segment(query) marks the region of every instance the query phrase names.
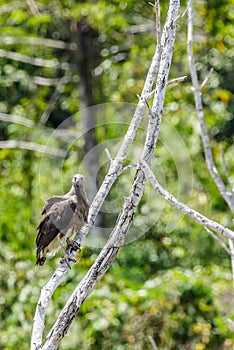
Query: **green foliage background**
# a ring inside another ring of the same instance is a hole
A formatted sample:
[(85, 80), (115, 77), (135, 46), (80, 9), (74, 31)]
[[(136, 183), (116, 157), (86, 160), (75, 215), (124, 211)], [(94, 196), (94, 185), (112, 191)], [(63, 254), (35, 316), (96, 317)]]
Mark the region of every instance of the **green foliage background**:
[[(205, 231), (185, 216), (171, 233), (167, 233), (167, 224), (173, 209), (166, 204), (156, 223), (139, 239), (123, 248), (114, 264), (89, 298), (85, 302), (59, 349), (153, 349), (148, 336), (153, 338), (160, 349), (232, 349), (234, 345), (233, 335), (226, 318), (234, 318), (232, 277), (229, 257)], [(41, 1), (36, 3), (39, 12), (34, 14), (26, 2), (4, 1), (0, 0), (0, 113), (23, 117), (32, 121), (32, 127), (6, 122), (0, 123), (0, 141), (18, 140), (46, 144), (53, 130), (68, 117), (79, 111), (80, 105), (77, 83), (79, 76), (76, 65), (74, 51), (67, 49), (62, 50), (39, 44), (39, 39), (48, 38), (72, 43), (71, 25), (85, 17), (95, 33), (94, 41), (99, 51), (94, 67), (93, 92), (95, 103), (112, 102), (136, 103), (144, 81), (155, 47), (154, 20), (153, 8), (145, 1)], [(51, 275), (59, 260), (59, 256), (46, 261), (44, 268), (35, 267), (35, 237), (44, 195), (50, 196), (57, 193), (61, 180), (65, 191), (69, 188), (70, 180), (85, 156), (82, 141), (71, 147), (79, 156), (65, 158), (60, 170), (57, 166), (57, 158), (47, 156), (46, 161), (41, 153), (28, 150), (3, 148), (0, 152), (0, 196), (1, 200), (0, 223), (0, 349), (25, 349), (29, 348), (34, 311), (41, 289)], [(195, 51), (200, 81), (206, 77), (211, 67), (215, 70), (203, 90), (203, 97), (206, 119), (218, 168), (225, 179), (218, 143), (222, 142), (230, 172), (233, 181), (234, 85), (233, 73), (234, 41), (233, 32), (234, 2), (226, 0), (195, 1)], [(167, 92), (164, 115), (183, 140), (190, 154), (193, 171), (193, 187), (183, 191), (182, 199), (214, 220), (232, 228), (232, 216), (208, 174), (201, 145), (199, 127), (195, 111), (190, 79), (186, 83), (170, 86)], [(77, 282), (82, 278), (97, 256), (100, 249), (85, 247), (77, 257), (78, 262), (67, 275), (66, 279), (56, 292), (47, 312), (46, 331), (50, 328)], [(171, 74), (171, 78), (189, 74), (186, 53), (186, 17), (178, 21), (178, 32)], [(155, 155), (159, 163), (160, 176), (170, 191), (177, 194), (177, 170), (165, 146), (160, 142)], [(117, 138), (124, 134), (124, 129), (113, 128), (112, 121), (113, 111), (109, 105), (106, 115), (106, 127), (97, 128), (98, 143)], [(19, 54), (65, 64), (58, 68), (38, 66), (7, 58), (8, 51)], [(40, 120), (55, 90), (59, 96), (46, 125), (41, 125)], [(68, 80), (68, 84), (49, 86), (36, 84), (35, 76), (61, 80), (65, 73)], [(146, 223), (150, 213), (144, 215), (144, 197), (137, 218), (140, 226)], [(122, 175), (130, 184), (134, 175), (134, 170)], [(117, 183), (108, 197), (110, 201), (118, 195)], [(161, 1), (163, 20), (166, 14), (167, 1)], [(82, 129), (79, 113), (75, 132), (80, 133)], [(107, 170), (107, 164), (100, 169), (100, 181)], [(63, 147), (62, 140), (54, 142), (53, 147)], [(28, 43), (29, 38), (38, 38), (38, 44)], [(113, 224), (115, 217), (106, 217), (107, 224)], [(40, 172), (42, 162), (46, 172)], [(182, 12), (187, 4), (182, 1)], [(122, 198), (117, 198), (121, 208)], [(155, 194), (156, 207), (159, 200)], [(127, 194), (129, 186), (124, 187)]]

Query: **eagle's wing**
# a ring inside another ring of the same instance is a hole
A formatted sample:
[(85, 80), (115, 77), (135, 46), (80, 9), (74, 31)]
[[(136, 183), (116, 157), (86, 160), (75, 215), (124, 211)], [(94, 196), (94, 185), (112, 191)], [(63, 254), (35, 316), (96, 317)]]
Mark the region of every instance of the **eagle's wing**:
[(38, 229), (38, 234), (36, 238), (36, 245), (39, 250), (43, 249), (49, 245), (54, 239), (60, 231), (59, 230), (53, 223), (50, 219), (49, 215), (43, 218), (43, 219), (40, 223), (37, 229)]
[(52, 240), (56, 237), (59, 232), (65, 234), (67, 233), (62, 231), (67, 231), (69, 228), (69, 224), (71, 221), (75, 210), (77, 206), (73, 199), (67, 199), (54, 204), (51, 206), (50, 210), (45, 212), (42, 220), (38, 227), (38, 234), (36, 239), (36, 243), (37, 247), (41, 246), (44, 248), (49, 245)]
[(45, 205), (43, 209), (42, 214), (43, 215), (50, 210), (52, 206), (56, 203), (58, 203), (64, 200), (64, 196), (54, 196), (52, 197), (47, 199)]
[(67, 199), (55, 204), (51, 207), (51, 209), (48, 214), (50, 217), (50, 219), (57, 228), (61, 231), (67, 227), (71, 221), (73, 215), (77, 207), (77, 204), (74, 199), (70, 198), (72, 199)]

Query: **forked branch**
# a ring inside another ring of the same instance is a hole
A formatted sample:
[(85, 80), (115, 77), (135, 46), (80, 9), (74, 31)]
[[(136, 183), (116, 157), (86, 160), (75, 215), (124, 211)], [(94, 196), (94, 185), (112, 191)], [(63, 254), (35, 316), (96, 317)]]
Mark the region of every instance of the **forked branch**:
[[(166, 89), (166, 85), (172, 58), (176, 29), (175, 19), (177, 18), (179, 11), (179, 0), (171, 0), (167, 18), (163, 31), (161, 41), (161, 45), (158, 45), (149, 70), (144, 88), (135, 113), (132, 120), (121, 147), (115, 159), (111, 162), (109, 170), (91, 206), (89, 216), (89, 222), (76, 237), (76, 242), (81, 244), (89, 231), (105, 198), (114, 182), (121, 172), (123, 167), (123, 162), (127, 155), (135, 136), (140, 122), (143, 117), (146, 106), (145, 97), (152, 91), (154, 82), (158, 71), (157, 85), (150, 117), (145, 144), (142, 156), (149, 165), (151, 163), (159, 132)], [(142, 170), (138, 168), (129, 197), (125, 199), (122, 211), (113, 230), (109, 240), (104, 247), (93, 265), (77, 287), (63, 309), (48, 336), (45, 344), (41, 349), (48, 350), (56, 349), (59, 343), (67, 331), (73, 319), (78, 312), (81, 305), (88, 296), (109, 267), (117, 255), (119, 250), (124, 243), (126, 235), (130, 227), (138, 205), (145, 189), (145, 177)], [(55, 272), (52, 278), (43, 289), (38, 303), (34, 321), (34, 326), (31, 349), (35, 350), (42, 346), (42, 334), (44, 326), (44, 320), (46, 308), (55, 289), (61, 281), (62, 277), (67, 272), (67, 267), (61, 264)]]

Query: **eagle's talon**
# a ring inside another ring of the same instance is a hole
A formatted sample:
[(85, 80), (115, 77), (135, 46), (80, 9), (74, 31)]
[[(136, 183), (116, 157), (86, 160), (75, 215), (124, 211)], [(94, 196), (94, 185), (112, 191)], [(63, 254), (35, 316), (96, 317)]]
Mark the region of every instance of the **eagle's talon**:
[(70, 252), (75, 251), (80, 251), (80, 244), (75, 241), (71, 240), (72, 239), (67, 238), (66, 243), (67, 245), (66, 250), (69, 250)]
[(69, 268), (70, 269), (71, 269), (71, 265), (70, 262), (75, 263), (76, 261), (76, 259), (69, 257), (67, 254), (63, 256), (60, 262), (63, 263), (65, 262)]
[(78, 261), (74, 258), (69, 257), (69, 261), (74, 262), (72, 263), (76, 263)]

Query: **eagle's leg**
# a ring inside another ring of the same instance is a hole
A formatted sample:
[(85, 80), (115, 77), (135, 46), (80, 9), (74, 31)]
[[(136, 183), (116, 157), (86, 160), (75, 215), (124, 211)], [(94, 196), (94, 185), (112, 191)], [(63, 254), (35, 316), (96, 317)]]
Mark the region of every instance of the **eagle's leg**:
[(67, 239), (66, 241), (67, 245), (66, 249), (70, 251), (80, 251), (80, 244), (75, 241), (68, 238)]
[(59, 237), (58, 238), (59, 242), (64, 254), (61, 260), (63, 262), (64, 260), (70, 269), (71, 269), (70, 261), (72, 261), (76, 262), (76, 260), (69, 257), (69, 254), (67, 252), (66, 247), (63, 240)]
[(68, 238), (66, 240), (66, 244), (67, 244), (65, 253), (69, 261), (71, 261), (75, 263), (76, 261), (76, 259), (75, 258), (71, 258), (70, 255), (74, 250), (75, 252), (79, 250), (80, 252), (80, 244), (79, 244), (76, 242)]

